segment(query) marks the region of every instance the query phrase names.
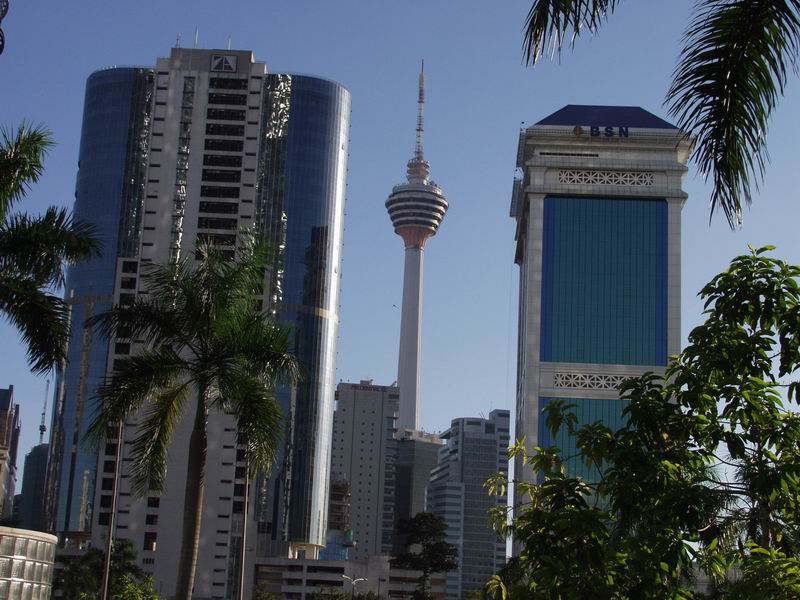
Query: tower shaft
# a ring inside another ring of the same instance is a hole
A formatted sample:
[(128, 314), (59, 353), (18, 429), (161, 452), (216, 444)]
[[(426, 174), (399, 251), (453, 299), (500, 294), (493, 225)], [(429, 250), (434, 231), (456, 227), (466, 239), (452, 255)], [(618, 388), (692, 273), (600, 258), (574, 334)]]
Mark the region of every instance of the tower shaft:
[(398, 366), (398, 382), (401, 398), (398, 423), (398, 429), (419, 429), (420, 387), (421, 340), (422, 330), (422, 315), (424, 250), (419, 246), (407, 246), (405, 252), (400, 342)]

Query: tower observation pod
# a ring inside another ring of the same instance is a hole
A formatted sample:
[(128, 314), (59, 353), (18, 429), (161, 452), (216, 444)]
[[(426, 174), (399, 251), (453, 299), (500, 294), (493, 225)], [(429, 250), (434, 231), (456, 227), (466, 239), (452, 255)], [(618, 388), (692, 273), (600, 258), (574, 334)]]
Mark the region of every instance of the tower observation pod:
[(419, 76), (418, 116), (416, 134), (416, 146), (414, 155), (407, 165), (407, 182), (394, 187), (385, 204), (395, 231), (404, 240), (405, 256), (401, 324), (398, 370), (398, 384), (400, 392), (400, 405), (398, 429), (419, 429), (421, 337), (422, 332), (423, 258), (426, 241), (436, 233), (448, 208), (448, 203), (440, 187), (429, 180), (430, 166), (423, 156), (425, 86), (424, 61)]

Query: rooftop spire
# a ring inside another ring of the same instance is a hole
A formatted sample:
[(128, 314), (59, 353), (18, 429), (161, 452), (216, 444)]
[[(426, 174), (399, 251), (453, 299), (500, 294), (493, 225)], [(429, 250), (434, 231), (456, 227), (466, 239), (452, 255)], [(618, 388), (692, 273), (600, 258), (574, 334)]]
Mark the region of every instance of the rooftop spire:
[(416, 139), (415, 160), (422, 163), (424, 160), (423, 146), (424, 128), (424, 113), (425, 91), (424, 64), (424, 58), (421, 64), (421, 68), (419, 76), (418, 114), (416, 134)]

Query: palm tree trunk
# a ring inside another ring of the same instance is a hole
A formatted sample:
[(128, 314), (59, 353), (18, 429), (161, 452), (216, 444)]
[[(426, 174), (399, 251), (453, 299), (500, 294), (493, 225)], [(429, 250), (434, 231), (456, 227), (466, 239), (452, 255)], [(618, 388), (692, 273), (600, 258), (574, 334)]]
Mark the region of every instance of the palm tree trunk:
[(201, 385), (199, 390), (197, 408), (193, 429), (190, 437), (183, 517), (182, 541), (175, 596), (175, 600), (191, 600), (199, 547), (204, 491), (204, 479), (207, 450), (207, 434), (206, 430), (207, 412), (207, 391), (205, 386)]

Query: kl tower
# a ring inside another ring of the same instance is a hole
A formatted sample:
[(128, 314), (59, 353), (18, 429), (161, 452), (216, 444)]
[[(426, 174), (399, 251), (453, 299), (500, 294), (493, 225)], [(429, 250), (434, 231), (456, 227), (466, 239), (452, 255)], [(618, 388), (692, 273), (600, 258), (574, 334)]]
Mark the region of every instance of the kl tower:
[(399, 431), (419, 429), (421, 336), (422, 332), (423, 261), (425, 242), (436, 233), (448, 208), (448, 203), (441, 188), (429, 180), (430, 166), (424, 157), (423, 148), (425, 85), (423, 61), (419, 77), (418, 112), (415, 153), (407, 165), (407, 183), (395, 186), (385, 204), (396, 233), (403, 239), (405, 251), (401, 327), (398, 368), (398, 384), (400, 392), (400, 408), (397, 426)]

